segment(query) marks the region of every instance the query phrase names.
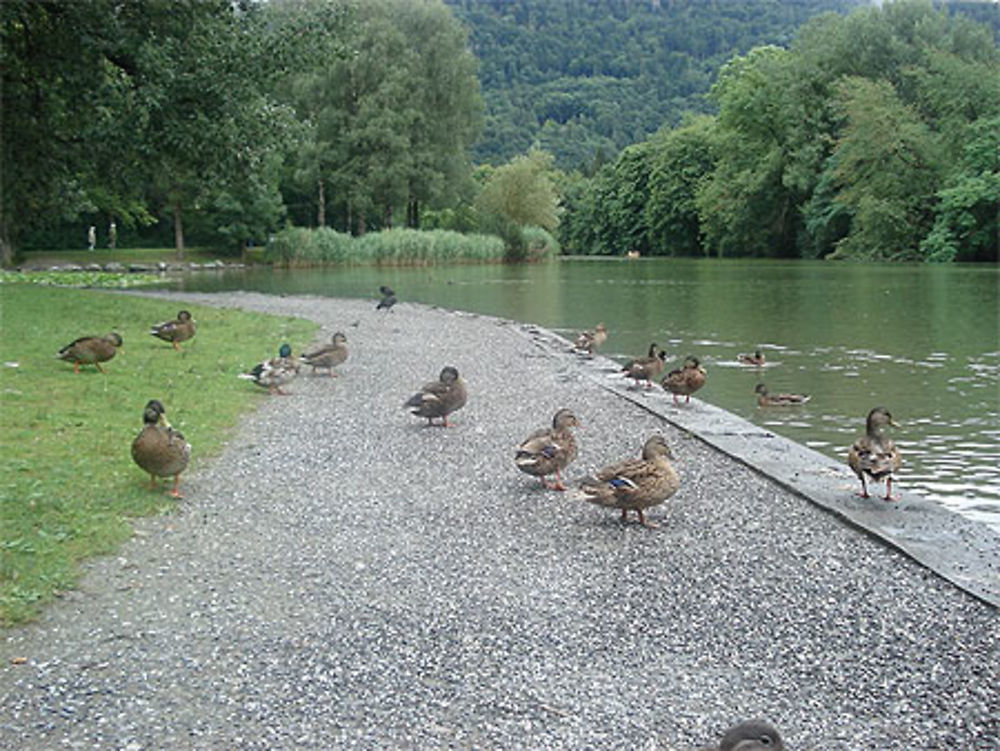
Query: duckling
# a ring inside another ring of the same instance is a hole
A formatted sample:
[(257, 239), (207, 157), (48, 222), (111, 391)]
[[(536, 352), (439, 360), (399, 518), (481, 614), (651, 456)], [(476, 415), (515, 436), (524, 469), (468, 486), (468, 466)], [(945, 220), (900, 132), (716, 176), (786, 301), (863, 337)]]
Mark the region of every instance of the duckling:
[(336, 332), (331, 339), (331, 344), (322, 347), (310, 353), (304, 353), (300, 359), (303, 363), (312, 366), (312, 374), (319, 368), (325, 368), (331, 378), (338, 375), (332, 371), (334, 367), (345, 362), (348, 356), (348, 350), (346, 345), (347, 337), (341, 332)]
[(754, 389), (757, 396), (757, 402), (760, 407), (779, 406), (796, 406), (808, 403), (812, 397), (808, 394), (786, 393), (770, 394), (765, 384), (759, 382)]
[(186, 310), (179, 311), (175, 320), (155, 324), (150, 330), (150, 334), (160, 339), (171, 343), (175, 350), (180, 350), (179, 343), (192, 338), (195, 334), (195, 322), (192, 318), (190, 312)]
[(861, 498), (869, 498), (865, 476), (876, 483), (885, 479), (887, 487), (884, 500), (889, 501), (894, 500), (892, 496), (892, 475), (902, 465), (901, 452), (892, 440), (882, 433), (887, 425), (898, 428), (898, 424), (893, 421), (891, 413), (884, 407), (876, 407), (870, 411), (866, 421), (866, 434), (855, 441), (848, 452), (848, 464), (860, 480), (862, 485)]
[(591, 354), (601, 346), (607, 340), (607, 331), (604, 323), (600, 322), (594, 329), (581, 332), (577, 337), (574, 344), (576, 350), (584, 353)]
[(685, 361), (682, 368), (670, 371), (661, 382), (663, 388), (673, 394), (673, 403), (678, 406), (678, 396), (686, 396), (685, 403), (689, 403), (691, 394), (697, 391), (705, 385), (707, 378), (707, 373), (696, 356), (689, 356)]
[(755, 720), (742, 722), (729, 729), (723, 737), (718, 746), (708, 747), (701, 751), (784, 751), (785, 747), (779, 733), (775, 727), (769, 723)]
[(151, 488), (156, 488), (157, 478), (174, 476), (174, 483), (170, 495), (176, 498), (182, 497), (178, 490), (179, 476), (188, 465), (191, 453), (191, 446), (180, 432), (171, 427), (166, 418), (164, 406), (160, 401), (153, 399), (145, 406), (143, 415), (144, 427), (133, 441), (131, 447), (131, 455), (136, 464), (151, 476)]
[(581, 487), (586, 500), (599, 505), (621, 509), (622, 522), (627, 521), (627, 511), (632, 510), (637, 512), (640, 524), (653, 529), (659, 525), (645, 519), (645, 509), (662, 503), (675, 494), (680, 485), (679, 478), (670, 461), (673, 455), (663, 436), (658, 434), (648, 438), (644, 445), (641, 459), (628, 459), (606, 467), (597, 472), (595, 476), (584, 480)]
[(658, 347), (656, 343), (651, 343), (647, 355), (630, 361), (623, 366), (622, 371), (626, 377), (634, 379), (636, 389), (641, 381), (645, 381), (647, 389), (652, 387), (652, 379), (660, 374), (664, 367), (666, 353)]
[(112, 332), (103, 337), (81, 337), (60, 349), (55, 358), (74, 363), (74, 372), (79, 373), (79, 366), (85, 364), (94, 364), (100, 372), (104, 373), (100, 363), (108, 361), (114, 357), (118, 348), (123, 347), (123, 340), (117, 332)]
[(737, 358), (740, 363), (752, 366), (759, 367), (765, 365), (766, 361), (766, 357), (760, 349), (756, 349), (752, 354), (742, 353), (738, 354)]
[(396, 304), (397, 300), (395, 292), (388, 286), (383, 285), (378, 288), (382, 296), (380, 301), (377, 305), (375, 310), (381, 310), (383, 309), (389, 311)]
[(429, 425), (433, 425), (434, 418), (442, 418), (442, 427), (450, 427), (447, 416), (465, 405), (467, 398), (467, 390), (464, 382), (460, 377), (456, 368), (452, 366), (446, 366), (442, 370), (437, 381), (428, 382), (422, 386), (418, 392), (405, 402), (403, 406), (412, 408), (411, 413), (418, 416), (427, 418)]
[[(559, 472), (577, 457), (577, 446), (570, 428), (579, 427), (580, 423), (571, 410), (563, 408), (557, 411), (552, 419), (552, 428), (542, 428), (533, 432), (520, 444), (515, 455), (515, 464), (522, 472), (539, 477), (544, 487), (562, 491), (566, 489)], [(555, 474), (556, 481), (551, 486), (545, 478), (551, 474)]]
[(240, 374), (240, 378), (251, 380), (257, 385), (267, 389), (270, 394), (288, 395), (288, 392), (282, 391), (281, 386), (291, 382), (298, 374), (300, 365), (298, 361), (292, 358), (292, 351), (290, 345), (286, 343), (279, 348), (278, 357), (258, 363), (255, 367), (246, 373)]

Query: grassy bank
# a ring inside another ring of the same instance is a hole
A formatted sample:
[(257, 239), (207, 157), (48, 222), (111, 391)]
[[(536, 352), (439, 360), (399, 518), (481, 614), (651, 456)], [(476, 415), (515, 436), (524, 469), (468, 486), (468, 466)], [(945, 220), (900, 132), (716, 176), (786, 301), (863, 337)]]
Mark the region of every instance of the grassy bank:
[[(316, 326), (305, 321), (187, 305), (198, 323), (198, 334), (179, 352), (147, 333), (151, 324), (175, 316), (177, 304), (99, 292), (6, 284), (0, 290), (0, 486), (0, 624), (9, 625), (32, 619), (42, 604), (76, 584), (79, 560), (110, 552), (130, 535), (130, 517), (169, 512), (177, 504), (162, 492), (149, 490), (149, 479), (130, 459), (130, 443), (141, 427), (142, 406), (152, 397), (164, 402), (170, 420), (193, 444), (192, 471), (219, 451), (241, 414), (266, 397), (236, 375), (274, 352), (282, 341), (289, 341), (297, 352), (314, 338)], [(78, 336), (107, 333), (115, 329), (124, 339), (124, 349), (105, 366), (105, 376), (88, 366), (78, 376), (70, 364), (54, 359), (55, 352)]]
[[(101, 264), (116, 262), (125, 264), (134, 263), (156, 264), (161, 262), (168, 263), (178, 262), (175, 248), (160, 247), (158, 248), (138, 248), (96, 249), (95, 251), (62, 249), (44, 249), (25, 251), (19, 256), (17, 265), (28, 266), (40, 266), (72, 263), (83, 265), (94, 263)], [(238, 259), (238, 255), (215, 248), (205, 247), (185, 248), (183, 262), (203, 263), (225, 258)]]

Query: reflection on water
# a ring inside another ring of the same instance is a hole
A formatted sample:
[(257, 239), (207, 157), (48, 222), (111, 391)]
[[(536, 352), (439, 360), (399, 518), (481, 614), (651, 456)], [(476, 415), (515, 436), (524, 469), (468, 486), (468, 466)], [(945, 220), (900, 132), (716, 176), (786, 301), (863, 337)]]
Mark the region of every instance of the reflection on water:
[[(610, 335), (602, 353), (622, 359), (645, 353), (652, 340), (668, 350), (668, 364), (679, 363), (687, 354), (696, 354), (709, 371), (709, 382), (698, 396), (836, 458), (843, 458), (852, 440), (863, 431), (865, 415), (874, 405), (886, 405), (903, 427), (894, 435), (905, 456), (899, 484), (1000, 529), (1000, 338), (998, 331), (998, 271), (996, 267), (868, 265), (798, 262), (650, 259), (630, 260), (563, 260), (532, 266), (487, 265), (413, 268), (356, 268), (291, 272), (256, 270), (191, 275), (179, 284), (188, 290), (248, 289), (276, 293), (376, 298), (379, 284), (392, 285), (401, 299), (473, 311), (539, 324), (570, 336), (603, 320)], [(761, 380), (772, 390), (811, 393), (812, 401), (798, 408), (757, 408), (752, 389)], [(758, 368), (737, 364), (736, 354), (760, 348), (768, 365)]]

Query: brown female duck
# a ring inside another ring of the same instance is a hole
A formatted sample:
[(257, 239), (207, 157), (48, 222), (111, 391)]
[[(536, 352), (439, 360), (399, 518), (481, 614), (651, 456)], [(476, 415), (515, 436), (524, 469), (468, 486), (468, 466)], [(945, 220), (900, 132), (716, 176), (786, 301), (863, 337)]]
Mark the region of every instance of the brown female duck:
[(707, 373), (696, 356), (689, 356), (685, 361), (682, 368), (670, 371), (661, 382), (662, 387), (673, 395), (674, 404), (678, 405), (678, 396), (686, 396), (685, 403), (690, 402), (690, 395), (697, 391), (705, 385), (707, 378)]
[(467, 392), (465, 384), (455, 367), (447, 366), (442, 369), (438, 380), (426, 383), (402, 406), (412, 408), (410, 413), (427, 419), (430, 426), (435, 418), (440, 418), (442, 427), (450, 427), (447, 416), (464, 406), (467, 400)]
[(623, 366), (622, 371), (627, 378), (632, 378), (635, 382), (635, 387), (638, 388), (640, 381), (644, 381), (647, 389), (652, 387), (652, 379), (658, 376), (663, 371), (666, 353), (658, 347), (656, 343), (651, 343), (647, 355), (630, 361)]
[(644, 526), (652, 528), (658, 526), (645, 518), (645, 510), (662, 503), (676, 493), (680, 485), (679, 478), (670, 461), (674, 456), (662, 435), (657, 434), (649, 438), (644, 445), (641, 459), (628, 459), (608, 466), (600, 470), (593, 477), (583, 481), (581, 487), (586, 500), (602, 506), (621, 509), (622, 522), (626, 520), (628, 511), (633, 510), (637, 512), (640, 523)]
[(764, 383), (758, 383), (755, 389), (758, 406), (766, 407), (796, 406), (805, 404), (809, 402), (811, 398), (809, 394), (786, 393), (771, 394)]
[(191, 446), (180, 432), (171, 427), (165, 416), (165, 410), (161, 402), (154, 399), (147, 403), (143, 415), (144, 427), (134, 440), (131, 447), (132, 458), (140, 468), (151, 475), (151, 487), (156, 488), (157, 478), (174, 476), (173, 487), (170, 494), (177, 499), (182, 497), (178, 491), (179, 477), (190, 461)]
[(891, 439), (884, 435), (885, 426), (900, 427), (893, 420), (889, 411), (884, 407), (876, 407), (870, 411), (866, 421), (866, 434), (855, 441), (848, 452), (848, 464), (860, 480), (862, 485), (861, 497), (866, 498), (870, 497), (867, 489), (866, 478), (878, 483), (885, 479), (887, 487), (884, 500), (889, 501), (894, 500), (892, 496), (892, 474), (900, 468), (902, 462), (900, 451)]
[(740, 363), (751, 366), (760, 367), (766, 364), (766, 357), (759, 348), (752, 353), (742, 353), (738, 354), (737, 359)]
[(607, 331), (604, 323), (602, 322), (597, 324), (594, 329), (581, 332), (577, 337), (575, 341), (574, 346), (577, 351), (589, 354), (593, 354), (607, 339)]
[[(562, 491), (567, 490), (561, 479), (560, 472), (577, 457), (577, 446), (570, 428), (579, 426), (579, 421), (571, 410), (563, 408), (557, 411), (554, 415), (551, 428), (542, 428), (533, 432), (520, 444), (515, 454), (515, 465), (523, 472), (540, 478), (544, 487)], [(551, 474), (555, 474), (555, 483), (550, 485), (546, 479)]]
[(104, 337), (82, 337), (75, 340), (61, 349), (55, 356), (59, 359), (73, 363), (75, 372), (80, 373), (79, 365), (94, 364), (100, 372), (104, 372), (100, 365), (101, 362), (106, 362), (114, 357), (118, 348), (124, 344), (120, 335), (114, 331)]
[(179, 311), (175, 320), (167, 321), (153, 325), (150, 334), (166, 342), (170, 342), (175, 350), (180, 350), (179, 343), (191, 339), (196, 333), (195, 322), (188, 310)]
[(304, 353), (301, 357), (302, 362), (312, 367), (313, 374), (318, 368), (325, 368), (331, 377), (338, 376), (332, 369), (345, 362), (348, 356), (347, 340), (346, 335), (341, 332), (337, 332), (332, 336), (331, 343), (309, 353)]

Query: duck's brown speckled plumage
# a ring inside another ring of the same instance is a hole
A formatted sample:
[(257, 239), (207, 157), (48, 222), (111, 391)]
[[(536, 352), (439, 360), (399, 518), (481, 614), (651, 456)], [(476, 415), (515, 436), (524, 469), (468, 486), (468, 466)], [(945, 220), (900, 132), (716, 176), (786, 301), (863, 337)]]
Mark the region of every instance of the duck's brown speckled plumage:
[(152, 487), (156, 486), (157, 478), (174, 477), (174, 482), (171, 495), (181, 498), (178, 490), (179, 476), (187, 467), (190, 459), (191, 447), (180, 432), (171, 427), (165, 416), (165, 409), (159, 400), (150, 400), (143, 411), (144, 428), (134, 440), (131, 447), (131, 455), (136, 464), (151, 476)]
[(75, 372), (79, 372), (80, 365), (93, 364), (99, 371), (104, 372), (99, 364), (113, 358), (123, 343), (121, 336), (114, 331), (103, 337), (88, 336), (79, 338), (62, 348), (55, 356), (59, 359), (73, 363)]
[(635, 381), (635, 387), (639, 388), (640, 382), (644, 382), (647, 388), (652, 388), (652, 379), (658, 376), (663, 371), (666, 353), (658, 347), (656, 343), (651, 343), (646, 356), (637, 358), (628, 362), (623, 366), (622, 371), (625, 376)]
[[(555, 414), (550, 428), (542, 428), (533, 432), (520, 444), (515, 453), (515, 465), (523, 472), (540, 478), (543, 486), (557, 490), (566, 490), (559, 473), (577, 457), (577, 445), (571, 429), (579, 426), (579, 421), (570, 409), (559, 409)], [(545, 478), (553, 473), (556, 477), (555, 483), (550, 485)]]
[(866, 421), (866, 433), (853, 443), (848, 454), (848, 463), (862, 483), (861, 497), (869, 498), (866, 478), (878, 482), (885, 481), (887, 486), (884, 500), (893, 500), (892, 493), (893, 474), (899, 469), (902, 463), (901, 454), (897, 446), (884, 432), (886, 426), (898, 427), (889, 411), (884, 407), (876, 407), (870, 411)]
[(156, 324), (150, 329), (150, 334), (164, 341), (170, 342), (175, 350), (180, 349), (179, 343), (191, 339), (196, 333), (195, 322), (188, 310), (180, 310), (176, 319)]
[(769, 392), (765, 384), (759, 382), (755, 388), (755, 390), (758, 406), (765, 407), (796, 406), (805, 404), (810, 401), (811, 396), (806, 394), (790, 393), (779, 393), (773, 394)]
[(333, 372), (333, 368), (345, 362), (348, 356), (347, 339), (345, 334), (337, 331), (332, 337), (330, 343), (312, 352), (305, 353), (300, 357), (304, 363), (312, 367), (313, 374), (318, 369), (326, 369), (329, 376), (334, 377), (338, 374)]
[(678, 396), (684, 396), (686, 403), (690, 401), (690, 396), (704, 386), (707, 380), (707, 373), (701, 365), (697, 357), (691, 356), (686, 359), (682, 368), (670, 371), (661, 382), (662, 387), (673, 395), (674, 405), (678, 404)]
[(456, 368), (452, 366), (446, 366), (442, 370), (437, 381), (432, 381), (423, 385), (403, 406), (410, 408), (412, 414), (426, 418), (429, 426), (433, 424), (434, 419), (441, 419), (441, 426), (449, 427), (448, 415), (463, 407), (467, 400), (467, 389)]

